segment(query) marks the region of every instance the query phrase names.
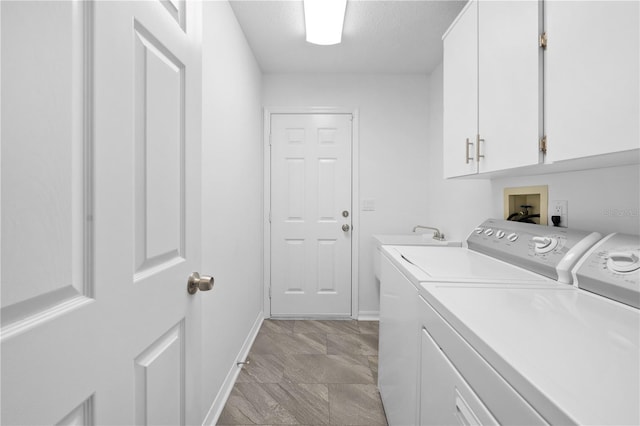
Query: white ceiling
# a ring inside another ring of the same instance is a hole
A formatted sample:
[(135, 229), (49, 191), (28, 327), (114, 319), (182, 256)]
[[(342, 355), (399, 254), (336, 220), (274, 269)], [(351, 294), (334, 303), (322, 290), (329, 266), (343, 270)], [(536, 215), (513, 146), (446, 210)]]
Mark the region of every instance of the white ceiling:
[(305, 40), (304, 16), (302, 0), (230, 0), (231, 6), (264, 73), (300, 73), (323, 72), (376, 73), (430, 73), (442, 58), (442, 36), (467, 0), (349, 0), (347, 4), (342, 43), (334, 46), (321, 46), (309, 44)]

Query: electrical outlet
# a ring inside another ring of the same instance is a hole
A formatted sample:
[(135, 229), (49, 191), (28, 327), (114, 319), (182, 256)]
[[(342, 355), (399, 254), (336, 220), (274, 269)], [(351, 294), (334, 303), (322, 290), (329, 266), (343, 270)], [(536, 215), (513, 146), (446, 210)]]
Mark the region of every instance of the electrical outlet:
[(568, 227), (568, 200), (556, 200), (551, 202), (550, 207), (550, 216), (560, 216), (561, 220), (559, 226), (562, 227)]

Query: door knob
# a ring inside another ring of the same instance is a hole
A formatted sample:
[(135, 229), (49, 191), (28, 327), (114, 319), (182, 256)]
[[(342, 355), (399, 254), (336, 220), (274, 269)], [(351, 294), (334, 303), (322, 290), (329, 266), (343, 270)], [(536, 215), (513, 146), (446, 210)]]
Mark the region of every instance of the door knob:
[(344, 224), (343, 226), (342, 224), (342, 229), (344, 232), (348, 232), (350, 230), (350, 226), (348, 224)]
[(194, 272), (188, 277), (188, 282), (187, 289), (189, 294), (195, 294), (198, 290), (202, 291), (206, 291), (211, 290), (214, 284), (214, 278), (210, 276), (200, 276), (198, 272)]

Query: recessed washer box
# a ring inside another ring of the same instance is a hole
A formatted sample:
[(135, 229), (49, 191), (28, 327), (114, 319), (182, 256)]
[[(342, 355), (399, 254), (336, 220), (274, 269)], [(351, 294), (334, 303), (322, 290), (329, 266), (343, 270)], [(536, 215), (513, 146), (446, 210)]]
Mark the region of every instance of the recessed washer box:
[(508, 188), (504, 188), (504, 218), (508, 219), (510, 215), (523, 211), (522, 205), (528, 205), (532, 207), (528, 209), (529, 214), (539, 214), (540, 217), (532, 218), (535, 224), (548, 225), (548, 185), (541, 185), (539, 186), (516, 187)]

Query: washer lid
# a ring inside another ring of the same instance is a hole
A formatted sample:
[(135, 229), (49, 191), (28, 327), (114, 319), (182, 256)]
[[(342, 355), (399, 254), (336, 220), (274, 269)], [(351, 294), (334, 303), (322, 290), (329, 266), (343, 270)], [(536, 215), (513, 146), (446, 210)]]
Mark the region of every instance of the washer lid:
[(551, 424), (640, 424), (640, 362), (640, 311), (570, 286), (554, 289), (497, 286), (490, 288), (426, 284), (419, 287), (422, 294), (459, 334), (485, 359)]
[(528, 283), (556, 283), (540, 275), (468, 249), (459, 247), (448, 247), (444, 248), (417, 246), (386, 246), (398, 252), (404, 261), (412, 264), (427, 276), (420, 277), (419, 281), (456, 282), (497, 283), (523, 284)]

